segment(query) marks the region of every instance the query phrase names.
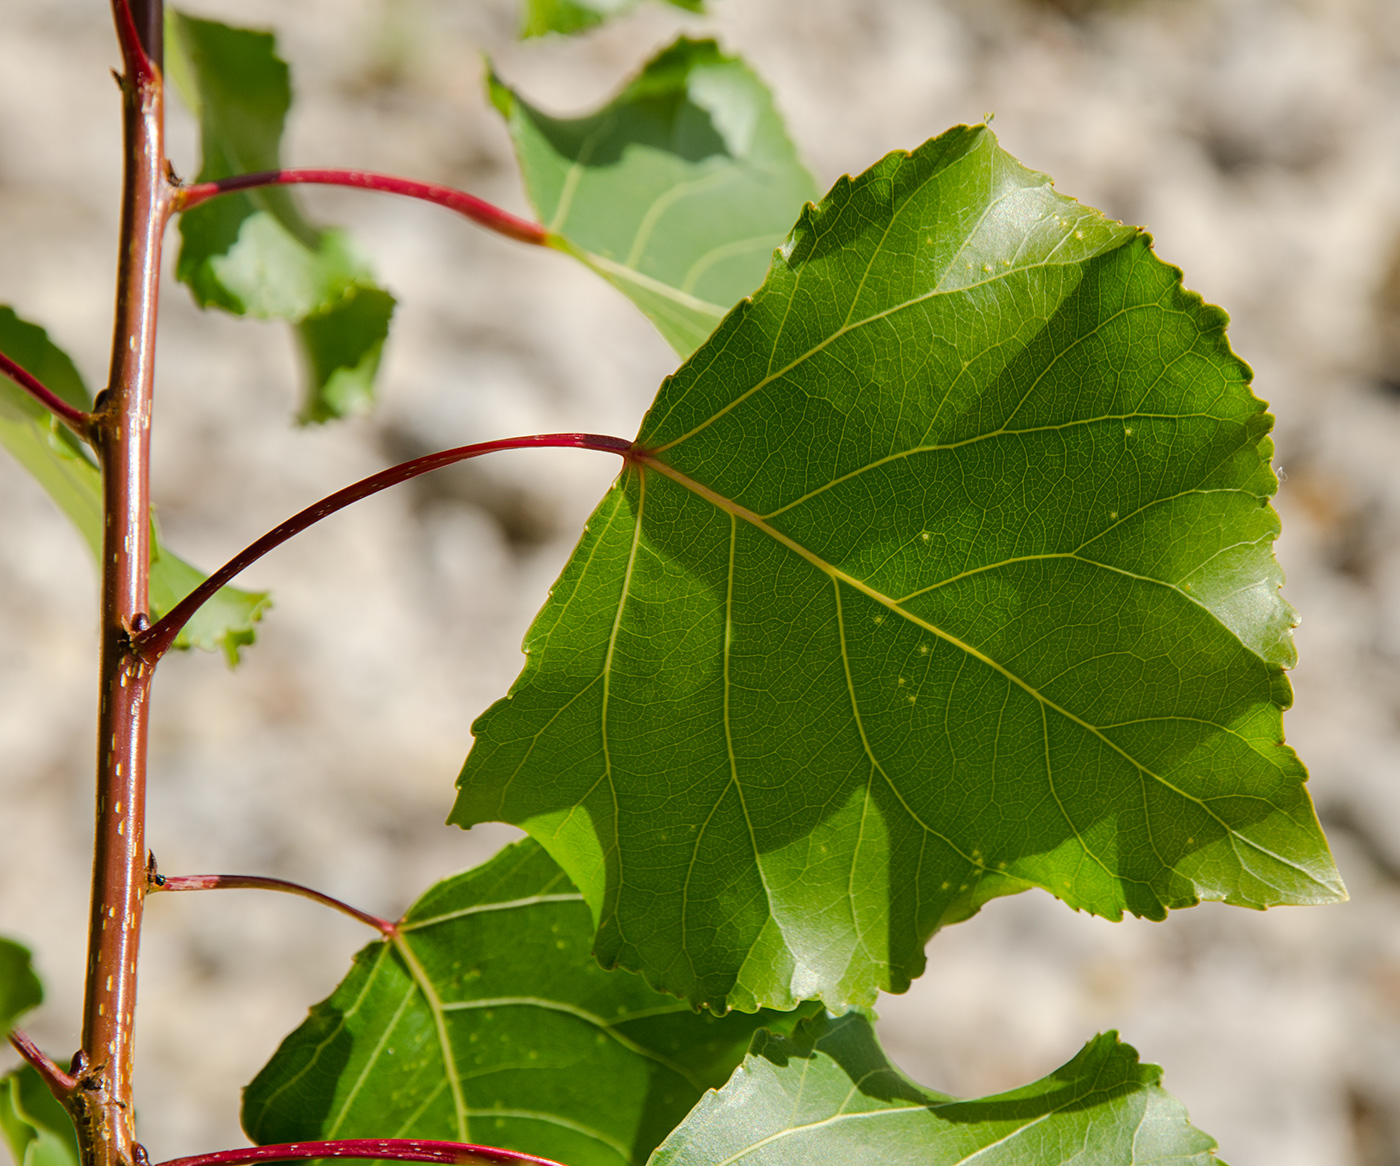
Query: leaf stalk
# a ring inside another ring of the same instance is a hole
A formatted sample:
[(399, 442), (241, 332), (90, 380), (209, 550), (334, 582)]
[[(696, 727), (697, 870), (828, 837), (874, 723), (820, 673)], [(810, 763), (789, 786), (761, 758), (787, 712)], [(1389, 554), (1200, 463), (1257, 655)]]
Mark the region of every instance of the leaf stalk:
[(538, 245), (549, 245), (550, 234), (542, 225), (520, 218), (478, 197), (452, 187), (393, 176), (347, 169), (298, 168), (245, 174), (183, 187), (179, 191), (176, 201), (176, 211), (188, 210), (218, 195), (275, 185), (310, 184), (349, 187), (395, 194), (430, 202), (453, 211), (494, 232), (522, 242)]
[(91, 441), (93, 421), (90, 414), (70, 404), (48, 388), (31, 373), (8, 356), (0, 352), (0, 372), (25, 391), (85, 441)]
[(368, 477), (326, 497), (289, 518), (238, 553), (191, 592), (157, 622), (132, 637), (132, 652), (147, 666), (152, 668), (169, 648), (187, 621), (220, 589), (258, 559), (322, 519), (366, 497), (439, 468), (495, 451), (542, 447), (579, 448), (619, 454), (626, 460), (638, 454), (632, 443), (616, 437), (577, 433), (560, 433), (511, 438), (452, 448), (405, 462)]
[(353, 1139), (332, 1141), (317, 1141), (250, 1147), (168, 1160), (158, 1166), (242, 1166), (253, 1163), (282, 1161), (293, 1159), (340, 1158), (438, 1163), (447, 1166), (560, 1166), (557, 1162), (520, 1152), (470, 1144), (406, 1139)]
[(336, 910), (378, 931), (386, 938), (391, 939), (399, 933), (397, 923), (362, 910), (315, 889), (286, 880), (261, 876), (210, 874), (178, 876), (164, 876), (152, 870), (149, 874), (147, 892), (180, 892), (225, 889), (257, 889), (284, 893), (302, 897)]

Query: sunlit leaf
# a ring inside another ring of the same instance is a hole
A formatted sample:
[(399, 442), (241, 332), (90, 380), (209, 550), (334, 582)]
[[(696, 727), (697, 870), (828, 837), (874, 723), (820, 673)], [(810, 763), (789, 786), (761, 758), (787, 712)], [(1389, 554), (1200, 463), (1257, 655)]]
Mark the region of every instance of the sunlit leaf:
[(869, 1003), (880, 987), (902, 990), (923, 968), (925, 940), (995, 896), (1040, 886), (1075, 907), (1116, 920), (1126, 911), (1155, 919), (1205, 898), (1250, 906), (1331, 901), (1345, 895), (1305, 790), (1305, 769), (1281, 738), (1294, 614), (1279, 596), (1269, 417), (1224, 338), (1225, 315), (1187, 291), (1142, 235), (1064, 197), (1001, 150), (985, 127), (958, 127), (912, 153), (896, 152), (804, 212), (765, 283), (662, 388), (637, 437), (640, 449), (607, 495), (526, 640), (527, 665), (509, 695), (480, 717), (451, 820), (515, 822), (541, 841), (579, 886), (600, 919), (596, 950), (604, 964), (643, 971), (653, 985), (714, 1006)]
[[(373, 380), (395, 300), (375, 285), (367, 263), (342, 231), (317, 229), (307, 221), (287, 187), (270, 187), (217, 197), (184, 213), (180, 218), (181, 248), (175, 271), (202, 307), (216, 306), (233, 313), (293, 322), (306, 359), (309, 388), (302, 420), (325, 421), (365, 407), (373, 398)], [(202, 154), (198, 182), (280, 168), (280, 144), (291, 95), (288, 65), (277, 56), (274, 35), (171, 12), (167, 16), (167, 66), (183, 98), (200, 120)]]
[(1215, 1141), (1189, 1124), (1184, 1107), (1160, 1086), (1161, 1068), (1139, 1062), (1137, 1052), (1110, 1033), (1095, 1038), (1071, 1061), (1035, 1084), (978, 1100), (960, 1100), (916, 1086), (887, 1060), (867, 1019), (854, 1012), (840, 1019), (817, 1018), (803, 1023), (791, 1038), (764, 1031), (756, 1035), (750, 1055), (725, 1088), (705, 1098), (651, 1159), (652, 1166), (791, 1166), (849, 1166), (868, 1163), (889, 1166), (1076, 1166), (1213, 1166)]
[(8, 1146), (16, 1166), (78, 1166), (80, 1159), (76, 1134), (71, 1120), (33, 1068), (23, 1066), (0, 1078), (0, 1136)]
[(575, 1166), (639, 1165), (709, 1088), (723, 1085), (760, 1024), (790, 1030), (797, 1014), (715, 1017), (693, 1012), (684, 1002), (652, 992), (639, 976), (602, 970), (590, 954), (592, 917), (577, 891), (538, 845), (527, 840), (510, 847), (482, 867), (439, 883), (408, 910), (397, 941), (375, 943), (360, 952), (348, 977), (285, 1042), (245, 1092), (243, 1119), (248, 1135), (260, 1143), (383, 1136), (472, 1141), (539, 1154)]
[[(73, 523), (96, 558), (100, 556), (102, 536), (102, 497), (100, 472), (85, 446), (35, 401), (6, 378), (0, 376), (0, 443), (23, 465)], [(237, 662), (239, 648), (254, 641), (254, 626), (270, 603), (267, 593), (224, 587), (182, 630), (175, 647), (223, 651), (231, 663)], [(69, 403), (87, 410), (92, 401), (73, 362), (50, 340), (43, 329), (20, 319), (9, 307), (0, 307), (0, 349)], [(205, 579), (204, 575), (166, 549), (157, 537), (152, 539), (150, 583), (152, 614), (157, 619)]]
[(529, 104), (493, 76), (491, 96), (507, 120), (531, 202), (559, 247), (576, 255), (636, 303), (680, 355), (688, 355), (708, 337), (728, 309), (761, 283), (772, 255), (804, 203), (817, 195), (815, 184), (799, 160), (766, 87), (742, 61), (721, 52), (714, 42), (681, 39), (658, 55), (615, 99), (593, 114), (574, 120), (552, 118)]
[[(629, 11), (636, 6), (637, 0), (523, 0), (521, 36), (528, 38), (550, 33), (573, 34), (596, 26), (613, 17)], [(695, 13), (704, 12), (704, 0), (666, 0), (673, 6)]]

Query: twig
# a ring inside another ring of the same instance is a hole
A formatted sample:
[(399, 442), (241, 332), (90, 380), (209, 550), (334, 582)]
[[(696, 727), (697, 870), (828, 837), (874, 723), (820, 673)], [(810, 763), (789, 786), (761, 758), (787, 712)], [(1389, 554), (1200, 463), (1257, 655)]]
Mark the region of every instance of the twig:
[(91, 440), (92, 418), (88, 413), (70, 404), (44, 385), (31, 373), (8, 356), (0, 352), (0, 373), (2, 373), (57, 417), (82, 439)]
[(77, 1087), (77, 1080), (62, 1069), (50, 1058), (21, 1030), (15, 1029), (8, 1034), (9, 1041), (22, 1058), (38, 1073), (53, 1094), (63, 1104)]

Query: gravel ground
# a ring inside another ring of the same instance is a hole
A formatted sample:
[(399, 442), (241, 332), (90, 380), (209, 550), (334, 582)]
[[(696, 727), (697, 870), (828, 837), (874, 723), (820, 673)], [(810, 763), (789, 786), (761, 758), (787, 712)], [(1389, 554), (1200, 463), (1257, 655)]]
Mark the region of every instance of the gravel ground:
[[(1233, 313), (1232, 337), (1277, 413), (1287, 595), (1303, 614), (1289, 736), (1313, 771), (1313, 791), (1353, 896), (1344, 906), (1254, 914), (1209, 904), (1160, 924), (1106, 922), (1071, 913), (1038, 892), (999, 902), (933, 941), (926, 977), (882, 1006), (890, 1051), (914, 1077), (952, 1093), (979, 1094), (1026, 1082), (1066, 1059), (1095, 1031), (1113, 1026), (1167, 1070), (1166, 1081), (1235, 1166), (1395, 1166), (1400, 1160), (1400, 474), (1400, 10), (1394, 0), (715, 0), (710, 22), (654, 6), (581, 41), (515, 45), (510, 0), (189, 0), (189, 10), (278, 28), (299, 89), (285, 157), (294, 163), (354, 165), (452, 183), (524, 210), (504, 131), (481, 93), (481, 51), (539, 103), (565, 113), (592, 105), (677, 30), (714, 30), (767, 77), (821, 183), (993, 110), (1003, 144), (1075, 196), (1149, 229), (1192, 287)], [(250, 870), (306, 881), (378, 912), (395, 914), (432, 880), (483, 859), (515, 831), (441, 827), (473, 717), (507, 687), (519, 667), (518, 640), (615, 467), (611, 458), (544, 450), (504, 458), (357, 506), (257, 566), (250, 579), (277, 596), (260, 641), (236, 674), (208, 655), (172, 659), (159, 676), (153, 746), (151, 841), (166, 871)], [(480, 233), (432, 208), (318, 190), (306, 198), (320, 218), (352, 227), (401, 301), (377, 414), (318, 431), (292, 429), (299, 377), (286, 329), (197, 312), (173, 283), (163, 305), (153, 490), (170, 544), (209, 566), (306, 502), (411, 451), (542, 429), (631, 433), (672, 356), (633, 308), (580, 268)], [(95, 584), (85, 550), (18, 468), (0, 463), (0, 928), (35, 945), (51, 998), (31, 1027), (56, 1052), (76, 1047), (90, 829)], [(45, 324), (96, 384), (106, 365), (119, 165), (113, 38), (102, 0), (5, 0), (0, 12), (0, 301)], [(341, 974), (364, 937), (354, 924), (298, 901), (246, 894), (156, 899), (149, 909), (137, 1083), (142, 1136), (156, 1159), (237, 1143), (237, 1089)], [(173, 152), (187, 174), (197, 167), (190, 118), (172, 113)]]

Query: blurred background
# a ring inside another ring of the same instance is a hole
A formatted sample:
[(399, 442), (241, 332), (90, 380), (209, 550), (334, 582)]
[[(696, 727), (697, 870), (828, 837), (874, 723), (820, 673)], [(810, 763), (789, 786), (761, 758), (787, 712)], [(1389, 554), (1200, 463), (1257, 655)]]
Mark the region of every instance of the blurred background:
[[(907, 1073), (936, 1089), (973, 1096), (1024, 1084), (1070, 1058), (1093, 1032), (1116, 1027), (1151, 1060), (1233, 1166), (1395, 1166), (1400, 1160), (1400, 3), (1375, 0), (712, 0), (709, 20), (651, 4), (583, 39), (517, 43), (515, 0), (185, 0), (188, 12), (276, 29), (298, 93), (283, 154), (287, 164), (355, 166), (454, 184), (528, 215), (504, 129), (482, 94), (483, 52), (536, 103), (562, 115), (592, 108), (678, 31), (715, 34), (766, 78), (819, 185), (988, 112), (1005, 146), (1068, 193), (1153, 232), (1159, 253), (1233, 317), (1231, 336), (1275, 410), (1287, 597), (1301, 612), (1296, 710), (1285, 719), (1353, 897), (1345, 906), (1256, 913), (1208, 904), (1155, 925), (1078, 916), (1039, 892), (999, 901), (931, 941), (928, 971), (906, 996), (882, 1001), (886, 1045)], [(302, 880), (378, 913), (396, 915), (433, 880), (484, 859), (516, 831), (442, 827), (473, 719), (517, 674), (520, 638), (617, 464), (605, 455), (556, 450), (513, 453), (427, 478), (339, 515), (256, 566), (244, 584), (273, 590), (276, 605), (237, 673), (213, 655), (170, 658), (156, 682), (149, 838), (165, 872), (238, 871)], [(511, 244), (434, 208), (361, 193), (307, 190), (306, 203), (321, 221), (350, 227), (399, 301), (375, 414), (321, 429), (295, 430), (301, 377), (288, 328), (199, 312), (172, 280), (162, 302), (153, 488), (167, 542), (207, 570), (289, 513), (358, 476), (426, 450), (504, 435), (575, 428), (630, 436), (674, 357), (647, 322), (609, 287), (563, 257)], [(94, 572), (83, 545), (21, 470), (0, 460), (0, 929), (34, 946), (50, 1000), (28, 1027), (55, 1054), (77, 1047), (90, 840), (96, 637)], [(104, 0), (4, 0), (0, 23), (0, 301), (47, 328), (98, 388), (107, 366), (120, 162), (115, 48)], [(137, 1096), (141, 1135), (155, 1160), (239, 1143), (238, 1091), (313, 1002), (328, 993), (368, 935), (350, 921), (293, 898), (234, 893), (153, 899), (142, 966)], [(199, 168), (193, 121), (177, 105), (170, 115), (172, 156), (187, 177)]]

